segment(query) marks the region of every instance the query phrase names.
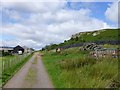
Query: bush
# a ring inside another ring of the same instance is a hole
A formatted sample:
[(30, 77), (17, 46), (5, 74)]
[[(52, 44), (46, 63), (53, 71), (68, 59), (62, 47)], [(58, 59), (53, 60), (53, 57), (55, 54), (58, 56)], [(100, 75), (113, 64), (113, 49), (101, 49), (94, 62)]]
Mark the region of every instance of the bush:
[(0, 56), (4, 56), (11, 55), (11, 53), (2, 51), (0, 54), (2, 55)]

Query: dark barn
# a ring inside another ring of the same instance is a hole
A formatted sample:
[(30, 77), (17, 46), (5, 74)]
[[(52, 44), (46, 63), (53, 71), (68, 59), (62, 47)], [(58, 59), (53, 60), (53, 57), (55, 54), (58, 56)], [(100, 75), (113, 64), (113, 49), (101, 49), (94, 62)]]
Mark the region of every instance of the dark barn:
[(24, 48), (22, 48), (22, 47), (18, 45), (19, 46), (14, 47), (13, 49), (13, 53), (18, 53), (19, 55), (19, 51), (22, 51), (22, 55), (24, 52)]

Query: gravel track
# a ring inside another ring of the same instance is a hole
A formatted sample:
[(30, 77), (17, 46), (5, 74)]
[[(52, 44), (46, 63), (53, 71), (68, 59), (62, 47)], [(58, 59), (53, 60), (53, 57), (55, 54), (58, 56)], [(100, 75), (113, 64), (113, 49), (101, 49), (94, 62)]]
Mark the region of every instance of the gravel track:
[(46, 71), (46, 70), (41, 59), (41, 55), (39, 53), (35, 53), (29, 61), (15, 74), (3, 87), (4, 88), (54, 88), (50, 79), (47, 72)]

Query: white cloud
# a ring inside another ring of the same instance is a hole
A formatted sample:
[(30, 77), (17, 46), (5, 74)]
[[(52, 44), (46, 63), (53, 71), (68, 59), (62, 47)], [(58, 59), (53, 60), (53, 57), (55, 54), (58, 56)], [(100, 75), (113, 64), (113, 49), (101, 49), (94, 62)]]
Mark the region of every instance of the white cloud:
[[(58, 43), (62, 42), (66, 39), (69, 39), (71, 35), (72, 35), (79, 32), (88, 31), (106, 28), (110, 27), (108, 24), (101, 20), (99, 20), (90, 16), (91, 12), (91, 10), (87, 9), (82, 9), (82, 8), (78, 11), (63, 9), (64, 5), (65, 7), (66, 2), (55, 2), (53, 3), (49, 2), (44, 3), (46, 2), (35, 3), (5, 3), (3, 8), (4, 8), (3, 10), (8, 12), (8, 14), (6, 15), (10, 16), (10, 18), (20, 21), (21, 22), (13, 23), (8, 22), (3, 24), (2, 30), (3, 30), (2, 34), (7, 34), (8, 36), (12, 35), (11, 36), (15, 37), (15, 40), (8, 41), (6, 42), (5, 40), (3, 44), (10, 46), (16, 45), (18, 44), (27, 46), (35, 48), (40, 48), (46, 45), (47, 44), (54, 43)], [(23, 17), (25, 15), (23, 15), (24, 13), (28, 13), (29, 16), (27, 18)], [(15, 13), (10, 13), (10, 12), (14, 12)], [(26, 19), (23, 19), (24, 18)]]
[(58, 2), (29, 2), (31, 1), (23, 2), (6, 2), (8, 3), (4, 2), (2, 4), (3, 9), (4, 8), (13, 9), (20, 12), (28, 12), (35, 13), (42, 12), (40, 13), (51, 11), (55, 11), (63, 7), (64, 7), (64, 6), (66, 2), (61, 2), (58, 0), (56, 1)]
[(111, 4), (107, 9), (105, 13), (106, 17), (113, 22), (118, 22), (118, 2), (115, 2)]
[[(1, 2), (59, 2), (57, 1), (65, 2), (67, 0), (4, 0)], [(69, 0), (67, 1), (74, 2), (110, 2), (119, 1), (117, 0)]]

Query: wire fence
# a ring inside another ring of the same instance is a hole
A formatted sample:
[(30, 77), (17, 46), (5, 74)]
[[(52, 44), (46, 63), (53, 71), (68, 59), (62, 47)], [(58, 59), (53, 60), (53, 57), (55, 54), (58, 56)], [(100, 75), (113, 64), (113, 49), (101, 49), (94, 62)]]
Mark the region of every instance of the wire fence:
[(18, 67), (19, 67), (19, 65), (23, 62), (26, 57), (28, 57), (29, 54), (25, 54), (21, 55), (15, 55), (11, 58), (9, 58), (3, 59), (1, 56), (0, 65), (0, 87), (2, 87), (3, 79), (4, 78), (8, 77), (6, 76), (11, 76), (11, 73), (14, 72), (15, 68)]
[(0, 73), (0, 82), (1, 80), (2, 78), (2, 83), (0, 83), (0, 84), (4, 85), (14, 74), (28, 59), (26, 59), (32, 55), (31, 53), (26, 53), (28, 54), (18, 55), (14, 55), (14, 57), (9, 59), (10, 58), (3, 60), (2, 61), (2, 73)]
[(23, 58), (25, 58), (30, 54), (24, 54), (22, 55), (15, 55), (15, 57), (11, 59), (3, 60), (2, 61), (2, 71), (3, 73), (11, 69), (15, 66), (20, 63), (25, 59)]

